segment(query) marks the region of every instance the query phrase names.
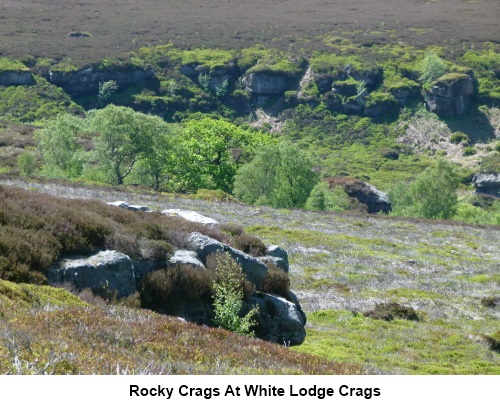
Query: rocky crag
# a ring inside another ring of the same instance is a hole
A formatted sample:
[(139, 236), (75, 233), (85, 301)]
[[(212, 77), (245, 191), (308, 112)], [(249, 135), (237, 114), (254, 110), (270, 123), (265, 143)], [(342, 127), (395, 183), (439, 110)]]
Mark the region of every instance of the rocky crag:
[[(253, 307), (258, 307), (256, 336), (266, 340), (288, 345), (301, 344), (305, 338), (305, 328), (306, 318), (295, 295), (289, 289), (281, 296), (260, 291), (261, 286), (271, 264), (288, 274), (289, 268), (287, 252), (278, 246), (267, 246), (267, 256), (254, 257), (205, 235), (194, 231), (188, 239), (189, 249), (179, 249), (166, 261), (135, 261), (123, 253), (111, 250), (95, 252), (89, 256), (69, 257), (63, 258), (53, 265), (49, 271), (49, 281), (51, 285), (73, 284), (77, 290), (90, 289), (95, 292), (105, 291), (119, 297), (125, 297), (137, 292), (144, 277), (155, 271), (181, 265), (188, 265), (202, 271), (206, 271), (207, 260), (213, 253), (227, 253), (240, 265), (246, 278), (255, 288), (255, 292), (245, 300), (243, 310), (248, 313)], [(171, 315), (176, 315), (197, 323), (210, 325), (213, 314), (211, 306), (201, 302), (191, 302), (187, 299), (176, 304)], [(218, 226), (216, 221), (197, 213), (179, 210), (170, 210), (164, 215), (180, 215), (186, 219), (210, 226)], [(118, 201), (109, 204), (134, 211), (150, 211), (147, 207), (130, 205), (122, 201)]]

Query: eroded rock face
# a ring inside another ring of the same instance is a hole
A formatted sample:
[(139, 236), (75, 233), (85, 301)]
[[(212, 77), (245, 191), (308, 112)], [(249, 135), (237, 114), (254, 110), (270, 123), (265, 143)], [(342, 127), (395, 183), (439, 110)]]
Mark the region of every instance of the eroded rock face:
[(259, 289), (265, 276), (267, 273), (267, 266), (261, 261), (243, 252), (226, 245), (214, 239), (194, 231), (187, 242), (191, 245), (191, 249), (196, 252), (201, 261), (205, 264), (208, 257), (210, 255), (218, 252), (223, 253), (227, 252), (241, 267), (248, 280), (251, 282)]
[(300, 345), (305, 339), (306, 333), (304, 328), (306, 319), (300, 307), (294, 303), (274, 294), (260, 293), (259, 292), (252, 295), (248, 300), (247, 305), (251, 307), (256, 305), (260, 309), (257, 318), (256, 336), (262, 339), (280, 344), (289, 345)]
[(278, 95), (283, 93), (287, 90), (289, 85), (285, 77), (281, 75), (273, 75), (268, 73), (260, 72), (251, 73), (245, 77), (244, 82), (247, 91), (254, 95)]
[(427, 94), (428, 99), (427, 104), (430, 111), (440, 115), (459, 115), (463, 114), (472, 102), (474, 91), (474, 85), (472, 76), (459, 74), (455, 80), (442, 81), (438, 80)]
[(52, 83), (62, 88), (70, 94), (75, 95), (96, 94), (99, 90), (99, 84), (112, 80), (116, 81), (118, 88), (124, 88), (135, 83), (142, 81), (155, 81), (154, 71), (150, 69), (127, 68), (111, 70), (108, 71), (95, 69), (94, 67), (87, 68), (71, 72), (50, 71), (48, 79)]
[(0, 72), (0, 86), (28, 85), (34, 84), (35, 81), (31, 72), (27, 71), (8, 71), (4, 72)]
[(496, 197), (500, 197), (500, 173), (492, 173), (488, 174), (484, 173), (479, 173), (474, 176), (472, 181), (476, 189), (476, 194), (485, 194), (490, 195)]
[(116, 292), (117, 297), (128, 296), (136, 291), (136, 283), (133, 263), (129, 256), (119, 252), (113, 251), (102, 251), (88, 257), (72, 258), (63, 259), (50, 268), (49, 273), (49, 280), (50, 284), (72, 283), (79, 291), (90, 287), (93, 291), (106, 292)]

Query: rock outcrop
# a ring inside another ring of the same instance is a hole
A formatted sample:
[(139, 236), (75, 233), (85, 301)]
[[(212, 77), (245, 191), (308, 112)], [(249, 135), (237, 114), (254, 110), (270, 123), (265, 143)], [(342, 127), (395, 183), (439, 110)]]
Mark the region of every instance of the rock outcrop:
[(147, 81), (156, 82), (156, 78), (153, 70), (130, 67), (118, 68), (106, 70), (102, 70), (92, 67), (69, 72), (57, 71), (49, 71), (48, 80), (53, 84), (63, 88), (67, 92), (74, 96), (93, 94), (97, 94), (99, 90), (99, 85), (105, 82), (113, 80), (116, 81), (118, 88), (121, 89), (141, 81)]
[(289, 268), (288, 255), (286, 251), (280, 247), (276, 245), (272, 245), (267, 248), (267, 256), (259, 257), (259, 259), (266, 264), (271, 263), (280, 269), (287, 273), (289, 272)]
[(330, 187), (343, 186), (345, 191), (351, 198), (355, 198), (358, 202), (365, 205), (368, 213), (376, 213), (380, 212), (387, 213), (391, 211), (392, 207), (390, 200), (386, 194), (378, 190), (373, 186), (360, 180), (352, 178), (339, 176), (325, 179), (330, 185)]
[(472, 103), (474, 92), (474, 84), (472, 75), (451, 73), (443, 76), (432, 84), (431, 90), (427, 92), (427, 103), (429, 110), (439, 115), (462, 115)]
[(203, 234), (194, 231), (191, 235), (188, 241), (192, 250), (196, 252), (201, 261), (205, 264), (209, 255), (216, 253), (223, 253), (227, 252), (241, 267), (245, 275), (250, 282), (255, 285), (258, 290), (261, 286), (262, 282), (267, 273), (267, 267), (262, 261), (243, 252), (233, 248)]
[(273, 294), (261, 293), (252, 294), (247, 303), (251, 307), (256, 306), (260, 309), (257, 318), (256, 336), (262, 339), (281, 344), (287, 345), (298, 345), (304, 342), (306, 334), (304, 327), (307, 319), (298, 305), (279, 296)]
[(83, 290), (89, 288), (95, 292), (106, 293), (116, 293), (117, 297), (128, 296), (136, 291), (136, 283), (133, 263), (129, 256), (119, 252), (113, 251), (102, 251), (88, 257), (70, 258), (63, 259), (50, 268), (49, 273), (49, 281), (52, 285), (56, 284), (69, 283), (73, 284), (78, 290)]
[(277, 74), (272, 74), (265, 72), (254, 72), (256, 73), (251, 73), (244, 78), (245, 89), (253, 95), (278, 95), (284, 93), (288, 89), (289, 85), (286, 79), (283, 75)]
[(476, 190), (476, 194), (485, 194), (490, 195), (496, 197), (500, 197), (500, 173), (479, 173), (474, 176), (472, 181)]
[(148, 207), (144, 206), (136, 205), (131, 205), (124, 201), (116, 201), (114, 202), (110, 202), (106, 204), (110, 205), (126, 209), (133, 211), (135, 211), (151, 212), (151, 211)]
[[(53, 285), (72, 283), (78, 291), (90, 289), (95, 293), (110, 296), (123, 297), (133, 294), (142, 288), (144, 277), (157, 270), (178, 266), (180, 271), (184, 271), (182, 266), (196, 267), (195, 271), (206, 271), (207, 258), (214, 253), (228, 253), (240, 266), (247, 280), (252, 283), (256, 291), (243, 302), (242, 315), (254, 307), (258, 307), (256, 336), (260, 338), (281, 344), (294, 345), (304, 342), (306, 317), (295, 295), (290, 291), (282, 292), (283, 296), (259, 291), (268, 272), (268, 265), (272, 264), (286, 273), (289, 271), (288, 253), (280, 247), (275, 245), (267, 247), (267, 256), (256, 258), (207, 236), (193, 231), (188, 240), (191, 250), (178, 250), (167, 260), (155, 261), (139, 260), (135, 261), (125, 254), (111, 250), (97, 252), (85, 257), (71, 257), (60, 260), (49, 269), (49, 282)], [(198, 298), (194, 301), (183, 296), (169, 304), (167, 314), (178, 316), (200, 324), (213, 325), (214, 310), (210, 301)], [(119, 207), (136, 211), (149, 211), (148, 207), (134, 206), (121, 200), (110, 204)]]
[(193, 211), (178, 209), (168, 209), (161, 212), (162, 214), (170, 216), (178, 216), (186, 220), (208, 226), (217, 226), (219, 222), (209, 217), (205, 216)]
[(2, 71), (0, 74), (0, 86), (8, 86), (27, 85), (31, 85), (35, 83), (34, 77), (30, 71)]

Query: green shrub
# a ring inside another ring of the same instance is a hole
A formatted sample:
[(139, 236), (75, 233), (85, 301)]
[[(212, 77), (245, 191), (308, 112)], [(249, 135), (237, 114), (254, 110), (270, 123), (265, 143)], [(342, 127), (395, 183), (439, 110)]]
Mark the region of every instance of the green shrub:
[(330, 188), (330, 185), (324, 181), (320, 181), (312, 190), (308, 199), (304, 207), (309, 210), (328, 211), (344, 211), (350, 208), (350, 197), (347, 195), (343, 186), (339, 186)]
[(483, 173), (500, 173), (500, 153), (495, 153), (484, 157), (482, 158), (480, 170)]
[(463, 155), (466, 156), (471, 156), (476, 154), (477, 152), (475, 148), (471, 147), (465, 147), (463, 151)]
[(459, 144), (463, 142), (465, 143), (469, 143), (470, 142), (470, 138), (465, 134), (462, 132), (456, 131), (458, 132), (453, 133), (450, 138), (450, 141), (455, 144)]
[(445, 74), (447, 69), (446, 63), (436, 54), (430, 51), (425, 57), (421, 63), (420, 69), (422, 73), (419, 79), (421, 82), (430, 84)]
[(36, 168), (37, 162), (34, 152), (30, 151), (26, 151), (17, 157), (17, 161), (18, 167), (22, 176), (28, 176), (32, 175)]

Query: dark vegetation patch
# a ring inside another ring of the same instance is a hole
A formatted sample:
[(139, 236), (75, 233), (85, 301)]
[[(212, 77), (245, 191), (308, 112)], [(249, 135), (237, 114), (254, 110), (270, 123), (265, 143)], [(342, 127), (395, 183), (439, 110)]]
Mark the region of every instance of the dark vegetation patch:
[(374, 309), (364, 312), (363, 315), (370, 318), (382, 320), (391, 321), (395, 319), (402, 319), (418, 321), (420, 320), (419, 316), (413, 308), (396, 303), (393, 302), (389, 303), (380, 303), (376, 304)]
[[(418, 0), (370, 0), (312, 1), (294, 0), (284, 3), (277, 0), (255, 1), (233, 0), (229, 6), (226, 0), (216, 0), (209, 3), (199, 0), (190, 0), (167, 2), (160, 0), (132, 0), (115, 2), (90, 0), (73, 4), (69, 9), (63, 0), (42, 0), (20, 4), (10, 1), (0, 1), (1, 18), (0, 33), (2, 39), (0, 54), (19, 57), (29, 55), (59, 59), (70, 58), (74, 64), (84, 64), (106, 58), (121, 56), (138, 47), (172, 42), (183, 47), (208, 47), (239, 48), (257, 43), (269, 44), (284, 49), (310, 48), (310, 44), (297, 39), (312, 40), (327, 33), (348, 37), (364, 44), (367, 50), (372, 46), (398, 42), (421, 45), (432, 45), (446, 42), (457, 49), (472, 43), (495, 42), (500, 36), (497, 14), (497, 0), (470, 2), (459, 0), (429, 3)], [(84, 35), (67, 36), (72, 32)]]
[[(178, 265), (170, 268), (156, 271), (149, 274), (145, 277), (141, 284), (140, 293), (142, 306), (156, 311), (172, 315), (179, 312), (179, 305), (187, 305), (191, 306), (198, 301), (212, 304), (213, 284), (216, 278), (214, 271), (210, 270), (202, 269), (189, 265)], [(185, 303), (189, 300), (189, 304)]]
[(490, 297), (483, 297), (481, 300), (481, 304), (485, 307), (494, 308), (500, 305), (500, 297), (498, 296), (492, 296)]

